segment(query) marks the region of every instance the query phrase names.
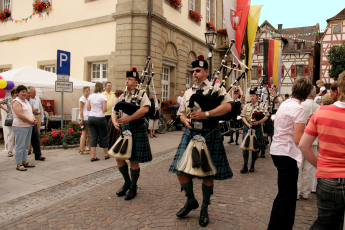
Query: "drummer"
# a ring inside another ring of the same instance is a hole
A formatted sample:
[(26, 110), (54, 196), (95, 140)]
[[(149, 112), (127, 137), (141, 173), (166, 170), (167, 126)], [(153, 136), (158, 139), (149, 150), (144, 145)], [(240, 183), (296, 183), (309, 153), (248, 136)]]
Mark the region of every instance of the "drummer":
[(230, 126), (230, 141), (228, 142), (229, 144), (234, 143), (233, 134), (233, 133), (237, 133), (236, 134), (235, 144), (238, 145), (239, 130), (243, 128), (243, 123), (241, 118), (241, 120), (237, 120), (237, 117), (240, 115), (242, 106), (244, 105), (245, 99), (243, 92), (240, 86), (235, 86), (229, 91), (230, 97), (232, 92), (233, 92), (234, 105), (231, 111)]

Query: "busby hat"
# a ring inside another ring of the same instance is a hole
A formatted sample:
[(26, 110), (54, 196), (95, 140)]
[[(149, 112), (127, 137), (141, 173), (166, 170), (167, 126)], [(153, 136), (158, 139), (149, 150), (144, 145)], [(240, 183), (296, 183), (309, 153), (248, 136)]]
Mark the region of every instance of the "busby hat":
[(253, 87), (255, 88), (250, 88), (249, 93), (250, 94), (257, 94), (257, 87)]
[(203, 55), (199, 55), (196, 61), (192, 62), (192, 66), (193, 68), (197, 68), (198, 67), (203, 68), (208, 70), (208, 64)]
[(127, 71), (126, 74), (126, 78), (130, 77), (137, 78), (135, 79), (139, 80), (139, 75), (136, 68), (134, 67), (130, 70), (132, 71)]

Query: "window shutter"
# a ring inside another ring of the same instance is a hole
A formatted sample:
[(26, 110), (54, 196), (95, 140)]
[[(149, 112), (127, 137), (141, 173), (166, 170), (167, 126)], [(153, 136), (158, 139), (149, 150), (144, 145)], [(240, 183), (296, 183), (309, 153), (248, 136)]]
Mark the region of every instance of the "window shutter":
[(257, 54), (258, 54), (259, 50), (259, 44), (257, 43), (255, 43), (255, 48), (254, 53)]
[(262, 66), (258, 66), (258, 73), (257, 74), (258, 78), (261, 78), (262, 76)]
[(283, 64), (282, 67), (281, 72), (282, 70), (281, 74), (283, 78), (284, 76), (284, 68), (285, 68)]
[(293, 65), (291, 67), (291, 77), (295, 77), (295, 73), (296, 67), (297, 66)]
[(305, 78), (307, 76), (309, 76), (309, 66), (308, 65), (304, 65), (304, 74)]

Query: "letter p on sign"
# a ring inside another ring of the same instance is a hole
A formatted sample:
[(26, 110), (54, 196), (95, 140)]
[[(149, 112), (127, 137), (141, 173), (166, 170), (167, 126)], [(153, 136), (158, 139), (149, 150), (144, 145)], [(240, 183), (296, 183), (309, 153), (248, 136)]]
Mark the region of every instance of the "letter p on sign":
[(57, 75), (66, 75), (70, 76), (70, 69), (71, 53), (66, 51), (58, 50), (57, 51)]

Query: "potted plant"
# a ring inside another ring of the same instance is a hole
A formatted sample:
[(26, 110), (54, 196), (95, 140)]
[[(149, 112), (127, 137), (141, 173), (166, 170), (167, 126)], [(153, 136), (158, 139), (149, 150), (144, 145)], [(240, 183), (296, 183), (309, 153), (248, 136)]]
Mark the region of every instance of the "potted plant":
[(41, 13), (46, 9), (50, 8), (51, 7), (51, 3), (47, 0), (43, 1), (37, 1), (34, 3), (33, 4), (33, 10), (36, 12)]
[(174, 108), (170, 108), (174, 105), (178, 105), (176, 101), (175, 103), (172, 99), (167, 99), (161, 103), (161, 108), (164, 110), (176, 109)]
[(189, 17), (193, 20), (197, 22), (201, 21), (202, 17), (203, 18), (201, 14), (195, 10), (191, 9), (189, 12)]
[(170, 0), (170, 5), (176, 9), (178, 10), (178, 9), (182, 8), (183, 4), (182, 6), (182, 0)]
[(206, 22), (206, 26), (208, 31), (210, 28), (211, 26), (215, 32), (216, 31), (216, 27), (210, 22)]
[(219, 29), (218, 31), (217, 29), (217, 34), (221, 36), (227, 36), (227, 29)]
[(10, 17), (11, 15), (10, 9), (6, 8), (0, 13), (0, 20), (3, 21)]

